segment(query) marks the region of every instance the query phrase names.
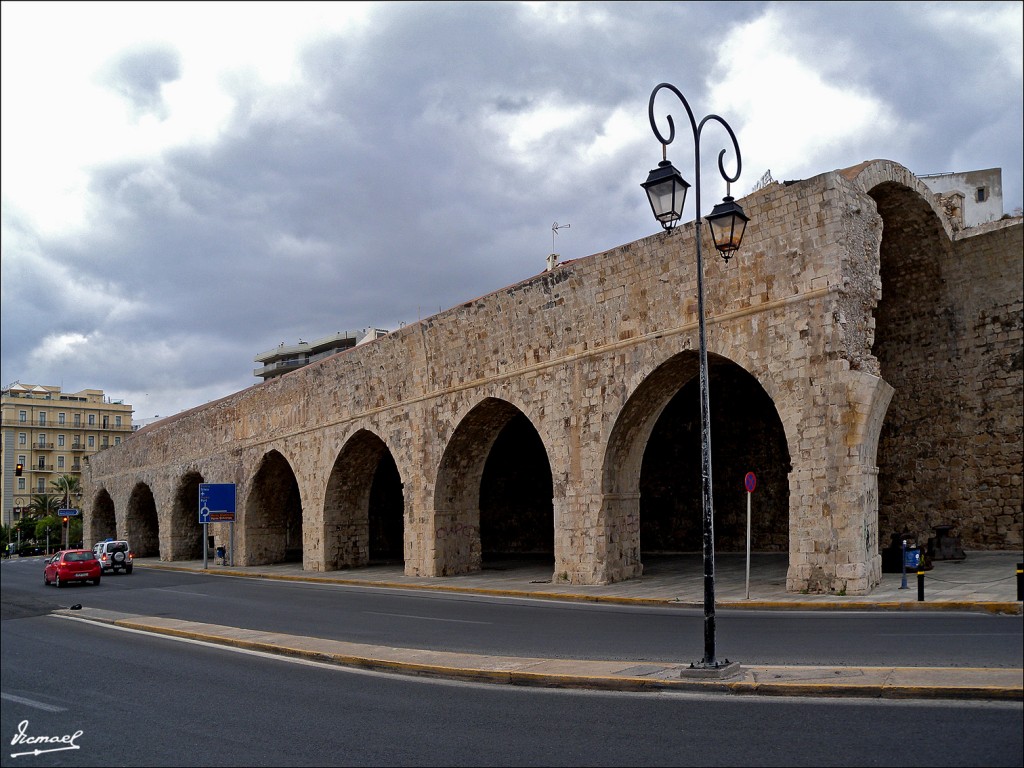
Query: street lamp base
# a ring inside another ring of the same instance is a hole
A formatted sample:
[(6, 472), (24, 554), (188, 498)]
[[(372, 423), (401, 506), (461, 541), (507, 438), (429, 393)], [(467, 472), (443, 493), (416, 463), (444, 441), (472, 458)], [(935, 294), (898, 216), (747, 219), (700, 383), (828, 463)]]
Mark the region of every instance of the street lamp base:
[(712, 664), (708, 664), (704, 662), (693, 663), (687, 668), (680, 670), (680, 678), (722, 679), (732, 677), (740, 673), (742, 669), (740, 662), (726, 660), (723, 662), (716, 662)]

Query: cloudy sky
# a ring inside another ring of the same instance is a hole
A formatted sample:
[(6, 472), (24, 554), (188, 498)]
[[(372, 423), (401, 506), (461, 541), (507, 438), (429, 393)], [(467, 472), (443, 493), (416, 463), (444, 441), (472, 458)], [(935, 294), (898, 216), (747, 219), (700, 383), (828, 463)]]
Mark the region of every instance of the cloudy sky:
[[(253, 385), (254, 356), (277, 346), (370, 326), (392, 329), (540, 273), (552, 248), (565, 259), (590, 255), (658, 231), (639, 185), (662, 157), (647, 118), (652, 88), (666, 80), (682, 90), (698, 119), (712, 112), (725, 118), (738, 135), (744, 171), (732, 194), (741, 198), (769, 171), (776, 180), (801, 179), (875, 158), (894, 160), (921, 174), (1002, 167), (1005, 212), (1022, 206), (1022, 3), (719, 2), (535, 3), (5, 2), (0, 5), (2, 230), (1, 383), (61, 385), (66, 392), (95, 387), (134, 406), (136, 421), (171, 415)], [(662, 94), (682, 131), (668, 155), (686, 175), (692, 175), (693, 145), (681, 106)], [(703, 177), (705, 214), (724, 193), (712, 165)], [(704, 159), (712, 163), (728, 138), (709, 130), (702, 138)]]

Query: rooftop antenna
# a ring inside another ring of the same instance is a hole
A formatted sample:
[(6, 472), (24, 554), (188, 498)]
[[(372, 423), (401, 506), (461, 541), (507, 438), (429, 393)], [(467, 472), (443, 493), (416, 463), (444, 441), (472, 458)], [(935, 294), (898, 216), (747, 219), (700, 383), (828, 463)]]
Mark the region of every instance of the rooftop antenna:
[(570, 228), (570, 224), (559, 225), (556, 220), (552, 225), (552, 250), (547, 259), (547, 271), (551, 271), (554, 267), (558, 260), (559, 254), (555, 253), (555, 237), (559, 229)]

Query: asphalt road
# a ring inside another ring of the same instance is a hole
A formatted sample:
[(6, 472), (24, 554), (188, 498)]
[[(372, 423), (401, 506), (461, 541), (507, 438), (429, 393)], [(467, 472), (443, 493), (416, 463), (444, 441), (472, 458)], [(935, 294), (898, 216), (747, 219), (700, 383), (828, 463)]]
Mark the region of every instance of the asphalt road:
[[(388, 676), (253, 654), (47, 616), (26, 616), (12, 608), (0, 624), (0, 730), (3, 766), (436, 765), (744, 765), (1013, 766), (1022, 763), (1022, 706), (1018, 703), (986, 703), (754, 698), (684, 694), (614, 694), (457, 683)], [(53, 745), (16, 743), (18, 734), (71, 739), (77, 750), (24, 754)], [(106, 586), (60, 591), (77, 599)], [(5, 568), (2, 593), (6, 602), (9, 573)], [(114, 586), (111, 595), (128, 593)]]
[[(76, 602), (91, 607), (364, 643), (475, 653), (554, 658), (590, 658), (687, 662), (698, 660), (703, 650), (703, 618), (701, 610), (560, 602), (238, 578), (137, 568), (132, 575), (105, 576), (100, 587), (76, 585), (60, 590), (42, 585), (42, 560), (18, 559), (3, 563), (3, 617), (41, 615)], [(717, 656), (748, 664), (950, 666), (1024, 667), (1024, 617), (974, 613), (810, 612), (720, 611), (717, 616)]]

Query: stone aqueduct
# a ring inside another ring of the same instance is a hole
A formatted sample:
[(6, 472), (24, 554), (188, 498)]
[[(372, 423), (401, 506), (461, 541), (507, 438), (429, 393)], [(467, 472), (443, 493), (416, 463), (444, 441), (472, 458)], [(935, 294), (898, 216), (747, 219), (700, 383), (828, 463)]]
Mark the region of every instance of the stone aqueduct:
[[(479, 570), (489, 557), (538, 557), (551, 563), (553, 580), (577, 584), (607, 583), (639, 576), (645, 555), (700, 550), (700, 447), (694, 223), (571, 262), (291, 373), (153, 424), (92, 458), (84, 479), (85, 544), (109, 536), (128, 537), (139, 554), (171, 561), (203, 557), (197, 501), (199, 483), (236, 483), (238, 503), (233, 545), (238, 566), (300, 560), (309, 572), (351, 568), (387, 560), (403, 562), (408, 575), (443, 577)], [(1022, 544), (1022, 223), (1019, 217), (956, 232), (925, 186), (905, 168), (890, 161), (875, 161), (798, 182), (768, 185), (741, 201), (751, 220), (741, 253), (730, 262), (705, 259), (717, 549), (740, 552), (745, 547), (745, 471), (758, 474), (752, 548), (789, 554), (787, 589), (865, 594), (881, 580), (881, 551), (893, 531), (927, 535), (934, 524), (954, 524), (966, 549), (1019, 549)], [(213, 524), (216, 545), (227, 544), (228, 524)]]

